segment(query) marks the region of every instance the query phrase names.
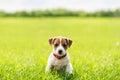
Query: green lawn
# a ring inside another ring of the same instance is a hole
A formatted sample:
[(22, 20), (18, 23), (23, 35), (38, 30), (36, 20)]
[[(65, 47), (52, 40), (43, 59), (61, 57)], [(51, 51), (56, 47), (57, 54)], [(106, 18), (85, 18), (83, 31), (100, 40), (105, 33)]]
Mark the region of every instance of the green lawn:
[[(71, 18), (67, 17), (69, 18), (0, 18), (0, 80), (120, 80), (120, 18)], [(48, 38), (53, 37), (55, 36), (64, 36), (69, 38), (73, 40), (73, 43), (71, 47), (68, 51), (70, 55), (72, 64), (74, 69), (73, 74), (68, 76), (68, 75), (63, 72), (62, 73), (58, 73), (54, 72), (50, 74), (46, 75), (45, 72), (45, 68), (47, 64), (47, 60), (50, 53), (51, 53), (52, 49), (48, 43)]]

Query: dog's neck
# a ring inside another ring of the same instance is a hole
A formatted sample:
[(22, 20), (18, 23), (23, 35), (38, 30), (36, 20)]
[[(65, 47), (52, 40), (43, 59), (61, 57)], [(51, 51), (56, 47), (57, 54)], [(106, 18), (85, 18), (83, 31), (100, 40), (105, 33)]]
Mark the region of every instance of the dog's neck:
[(57, 58), (57, 59), (61, 59), (65, 57), (66, 57), (67, 54), (66, 54), (62, 56), (58, 56), (57, 54), (53, 53), (53, 56)]

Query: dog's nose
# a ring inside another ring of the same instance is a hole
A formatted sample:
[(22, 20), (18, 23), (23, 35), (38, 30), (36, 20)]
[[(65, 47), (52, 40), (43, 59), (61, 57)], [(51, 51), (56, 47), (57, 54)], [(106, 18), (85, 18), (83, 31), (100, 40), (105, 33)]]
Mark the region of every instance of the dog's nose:
[(58, 53), (61, 54), (62, 54), (62, 50), (59, 50)]

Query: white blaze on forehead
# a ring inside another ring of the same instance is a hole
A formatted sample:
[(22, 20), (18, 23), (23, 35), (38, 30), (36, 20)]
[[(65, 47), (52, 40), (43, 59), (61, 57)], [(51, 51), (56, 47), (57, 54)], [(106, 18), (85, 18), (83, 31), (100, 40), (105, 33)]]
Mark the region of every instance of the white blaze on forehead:
[(60, 39), (60, 45), (62, 42), (62, 37), (58, 38)]
[(59, 46), (63, 48), (62, 45), (62, 37), (59, 38), (60, 42)]

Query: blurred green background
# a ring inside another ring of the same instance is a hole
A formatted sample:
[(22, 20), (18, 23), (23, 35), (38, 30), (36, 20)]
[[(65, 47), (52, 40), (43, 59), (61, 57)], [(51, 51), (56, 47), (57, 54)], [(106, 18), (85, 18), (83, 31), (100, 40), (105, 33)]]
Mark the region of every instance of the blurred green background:
[[(1, 18), (0, 21), (0, 78), (4, 80), (13, 79), (11, 80), (20, 79), (25, 80), (32, 79), (30, 80), (43, 79), (41, 80), (47, 79), (47, 80), (51, 79), (53, 80), (58, 79), (62, 80), (67, 79), (75, 80), (84, 79), (84, 80), (89, 79), (120, 79), (119, 74), (120, 74), (119, 69), (120, 71), (120, 54), (119, 56), (120, 50), (120, 19), (118, 18), (87, 18), (61, 17), (59, 18)], [(48, 57), (52, 50), (52, 49), (48, 43), (48, 38), (54, 37), (56, 36), (64, 36), (69, 38), (73, 40), (73, 44), (71, 47), (68, 51), (70, 53), (71, 61), (72, 64), (74, 69), (73, 76), (65, 76), (63, 73), (61, 78), (60, 76), (59, 78), (59, 74), (52, 74), (48, 76), (45, 73), (45, 65), (46, 67)]]

